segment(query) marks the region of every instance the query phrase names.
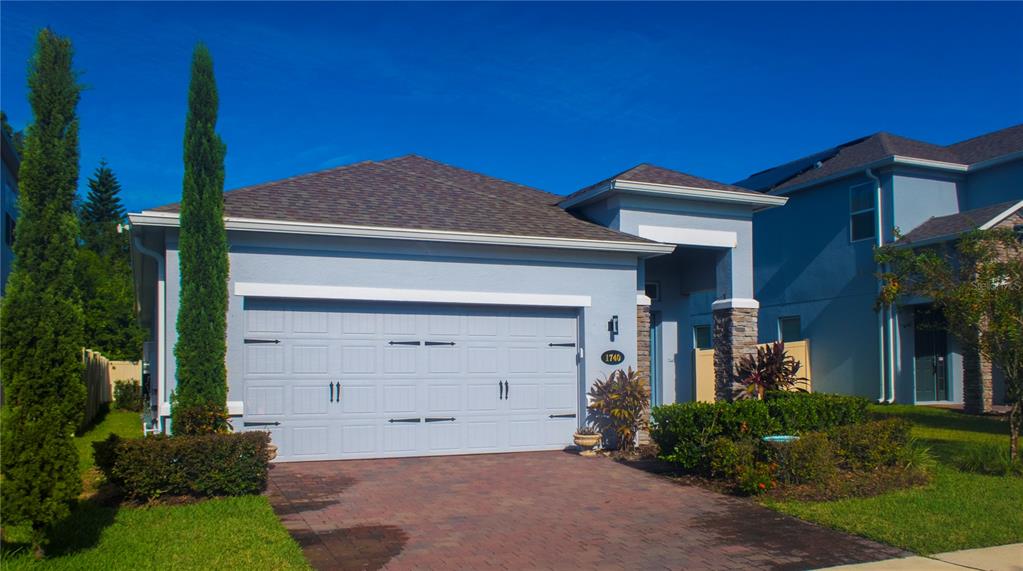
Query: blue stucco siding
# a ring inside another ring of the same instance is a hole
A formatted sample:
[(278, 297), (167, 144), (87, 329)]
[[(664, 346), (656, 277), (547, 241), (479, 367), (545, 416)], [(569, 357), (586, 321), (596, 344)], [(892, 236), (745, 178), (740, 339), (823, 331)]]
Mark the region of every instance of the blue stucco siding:
[[(230, 291), (228, 315), (228, 352), (229, 402), (243, 399), (243, 363), (244, 297), (234, 294), (235, 283), (240, 282), (486, 292), (582, 295), (591, 296), (591, 306), (578, 309), (582, 331), (580, 341), (585, 351), (580, 379), (588, 383), (614, 369), (598, 360), (603, 350), (618, 349), (626, 355), (624, 366), (636, 367), (636, 255), (627, 254), (377, 240), (230, 232)], [(167, 246), (167, 375), (166, 396), (174, 389), (175, 371), (173, 353), (176, 336), (180, 276), (175, 231), (169, 231)], [(607, 331), (607, 320), (618, 314), (620, 333), (612, 342)]]
[(963, 210), (967, 210), (1014, 200), (1023, 200), (1023, 158), (968, 173), (965, 186), (965, 195), (961, 201), (964, 205)]

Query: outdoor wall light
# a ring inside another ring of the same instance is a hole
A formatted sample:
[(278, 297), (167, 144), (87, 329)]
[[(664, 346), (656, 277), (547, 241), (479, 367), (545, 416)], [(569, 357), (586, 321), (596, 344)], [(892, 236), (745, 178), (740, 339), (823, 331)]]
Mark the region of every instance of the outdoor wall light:
[(608, 330), (612, 336), (618, 335), (619, 331), (618, 322), (618, 316), (614, 315), (608, 322)]

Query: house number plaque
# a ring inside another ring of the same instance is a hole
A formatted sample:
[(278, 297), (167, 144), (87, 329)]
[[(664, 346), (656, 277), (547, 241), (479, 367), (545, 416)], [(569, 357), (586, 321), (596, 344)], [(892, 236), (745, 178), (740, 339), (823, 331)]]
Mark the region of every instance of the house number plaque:
[(620, 351), (616, 350), (609, 350), (604, 352), (601, 356), (601, 360), (604, 364), (613, 365), (617, 365), (623, 363), (625, 358), (624, 354)]

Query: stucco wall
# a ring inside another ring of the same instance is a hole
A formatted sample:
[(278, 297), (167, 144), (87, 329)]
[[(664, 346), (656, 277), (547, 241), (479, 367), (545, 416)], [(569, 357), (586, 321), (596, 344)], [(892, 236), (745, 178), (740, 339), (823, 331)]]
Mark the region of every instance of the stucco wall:
[[(585, 356), (581, 374), (587, 385), (601, 375), (611, 372), (614, 367), (603, 365), (598, 358), (604, 350), (617, 349), (626, 355), (624, 366), (636, 367), (636, 256), (606, 252), (557, 251), (545, 249), (506, 248), (400, 241), (369, 240), (230, 232), (230, 295), (228, 315), (228, 355), (229, 401), (242, 401), (244, 298), (233, 293), (235, 282), (251, 282), (518, 293), (589, 295), (593, 305), (579, 310)], [(176, 239), (171, 231), (167, 245), (168, 395), (174, 387), (175, 371), (173, 353), (176, 336), (180, 277)], [(619, 315), (619, 335), (611, 342), (606, 326), (611, 315)]]
[(965, 205), (964, 210), (977, 208), (991, 204), (1023, 199), (1023, 158), (1000, 165), (968, 173), (965, 188), (965, 195), (962, 200)]

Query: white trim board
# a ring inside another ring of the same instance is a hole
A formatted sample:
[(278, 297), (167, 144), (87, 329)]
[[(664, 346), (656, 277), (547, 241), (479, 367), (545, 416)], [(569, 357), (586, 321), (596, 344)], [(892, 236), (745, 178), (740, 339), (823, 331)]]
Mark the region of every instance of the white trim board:
[(682, 245), (729, 248), (735, 248), (738, 242), (737, 233), (729, 231), (708, 230), (649, 225), (638, 225), (638, 236), (660, 242)]
[(984, 224), (979, 228), (982, 230), (988, 230), (994, 227), (1019, 210), (1023, 209), (1023, 200), (1020, 200), (1004, 211), (1000, 213)]
[(254, 297), (394, 302), (407, 302), (494, 305), (546, 307), (590, 307), (592, 303), (589, 295), (544, 294), (466, 291), (444, 290), (424, 290), (393, 288), (359, 287), (243, 282), (235, 282), (234, 287), (234, 295)]
[[(643, 242), (508, 235), (436, 230), (330, 224), (293, 221), (224, 217), (226, 230), (351, 237), (356, 238), (374, 238), (463, 243), (491, 245), (631, 252), (639, 254), (664, 254), (674, 251), (674, 245)], [(177, 227), (180, 223), (178, 213), (145, 211), (128, 215), (131, 224), (140, 226)]]
[(565, 199), (558, 204), (563, 208), (570, 208), (590, 201), (606, 193), (617, 191), (654, 196), (658, 196), (685, 199), (732, 203), (747, 204), (760, 208), (767, 208), (784, 205), (788, 200), (779, 200), (780, 197), (761, 193), (699, 188), (616, 179), (604, 184), (593, 188), (577, 196)]

